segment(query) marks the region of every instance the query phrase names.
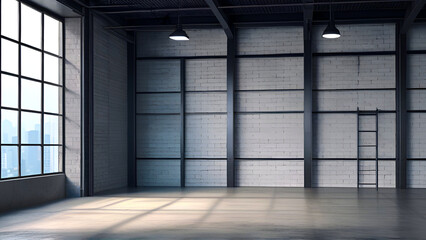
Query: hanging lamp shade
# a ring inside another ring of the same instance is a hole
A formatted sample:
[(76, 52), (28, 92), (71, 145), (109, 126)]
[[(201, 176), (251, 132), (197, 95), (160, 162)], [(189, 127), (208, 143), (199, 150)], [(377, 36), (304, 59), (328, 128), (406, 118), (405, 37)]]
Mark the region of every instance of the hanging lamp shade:
[(329, 22), (322, 35), (323, 38), (332, 39), (336, 39), (340, 37), (341, 36), (340, 32), (335, 25), (334, 16), (332, 9), (332, 1), (330, 0), (329, 13)]
[(340, 32), (336, 27), (334, 21), (335, 20), (330, 20), (327, 26), (322, 35), (323, 38), (331, 39), (335, 39), (340, 37), (341, 36)]
[(189, 40), (189, 38), (185, 31), (183, 30), (181, 25), (179, 24), (174, 32), (169, 35), (169, 38), (173, 40), (180, 41), (185, 41)]

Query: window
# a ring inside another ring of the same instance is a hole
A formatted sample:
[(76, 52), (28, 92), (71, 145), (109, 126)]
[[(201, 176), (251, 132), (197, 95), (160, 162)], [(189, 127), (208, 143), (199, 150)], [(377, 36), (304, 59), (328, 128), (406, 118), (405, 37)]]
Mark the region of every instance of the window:
[(17, 0), (1, 0), (1, 37), (0, 46), (1, 54), (0, 65), (1, 69), (0, 80), (0, 103), (1, 107), (0, 116), (1, 120), (0, 124), (1, 146), (0, 150), (1, 162), (0, 179), (6, 179), (63, 172), (63, 166), (63, 58), (62, 49), (63, 32), (62, 28), (63, 22)]

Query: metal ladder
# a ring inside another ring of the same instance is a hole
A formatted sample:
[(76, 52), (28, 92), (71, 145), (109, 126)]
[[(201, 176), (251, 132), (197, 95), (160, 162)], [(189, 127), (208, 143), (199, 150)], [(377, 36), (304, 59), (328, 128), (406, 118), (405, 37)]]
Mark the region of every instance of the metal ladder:
[[(379, 109), (376, 108), (376, 111), (360, 111), (358, 107), (357, 112), (357, 189), (361, 186), (368, 186), (368, 185), (377, 187), (376, 188), (377, 191), (378, 189), (378, 121)], [(360, 149), (365, 148), (372, 148), (374, 147), (375, 149), (375, 169), (360, 169)], [(375, 116), (375, 129), (373, 130), (360, 130), (360, 119), (364, 116)], [(375, 145), (361, 145), (360, 142), (360, 135), (364, 133), (375, 133)], [(360, 173), (364, 173), (362, 172), (375, 172), (375, 182), (360, 182)]]

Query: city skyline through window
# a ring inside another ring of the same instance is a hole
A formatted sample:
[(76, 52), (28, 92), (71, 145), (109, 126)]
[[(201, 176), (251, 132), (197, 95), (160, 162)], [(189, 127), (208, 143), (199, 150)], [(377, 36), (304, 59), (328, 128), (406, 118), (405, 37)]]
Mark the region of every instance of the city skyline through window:
[(22, 3), (18, 0), (1, 0), (1, 49), (0, 101), (1, 109), (0, 113), (1, 119), (0, 125), (1, 145), (0, 151), (1, 159), (1, 168), (0, 177), (3, 179), (63, 172), (63, 112), (62, 108), (63, 102), (63, 36), (62, 21), (37, 10), (30, 6)]

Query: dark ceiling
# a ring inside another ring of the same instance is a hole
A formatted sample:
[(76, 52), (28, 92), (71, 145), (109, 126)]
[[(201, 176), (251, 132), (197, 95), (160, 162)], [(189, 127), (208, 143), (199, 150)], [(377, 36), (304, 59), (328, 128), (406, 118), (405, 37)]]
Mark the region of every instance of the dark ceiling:
[[(182, 24), (189, 26), (207, 26), (218, 25), (218, 21), (213, 14), (204, 0), (84, 0), (80, 0), (94, 10), (99, 12), (116, 20), (129, 29), (139, 29), (161, 27), (167, 27), (176, 24), (178, 14), (180, 15)], [(278, 24), (300, 24), (303, 20), (303, 9), (306, 1), (302, 0), (217, 0), (218, 6), (235, 25)], [(333, 8), (337, 22), (357, 22), (398, 21), (403, 19), (407, 10), (411, 7), (415, 0), (333, 0)], [(329, 0), (314, 0), (312, 4), (314, 11), (314, 23), (319, 23), (327, 20), (329, 12)], [(417, 19), (426, 19), (425, 9), (419, 14)]]

